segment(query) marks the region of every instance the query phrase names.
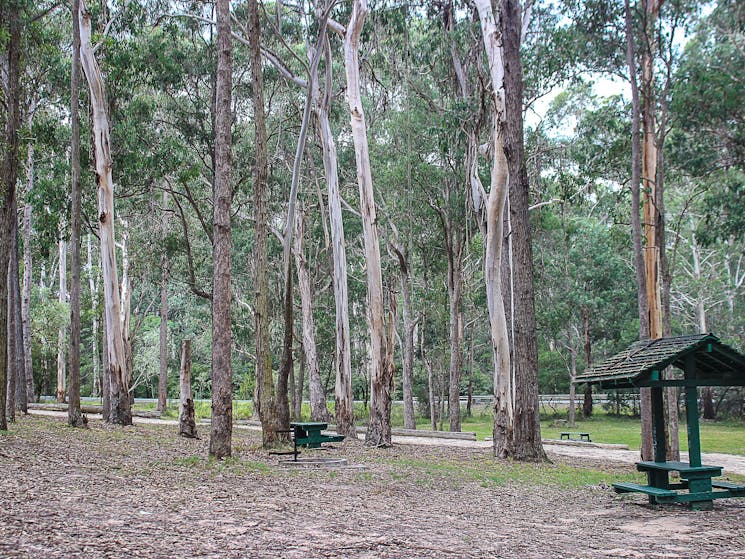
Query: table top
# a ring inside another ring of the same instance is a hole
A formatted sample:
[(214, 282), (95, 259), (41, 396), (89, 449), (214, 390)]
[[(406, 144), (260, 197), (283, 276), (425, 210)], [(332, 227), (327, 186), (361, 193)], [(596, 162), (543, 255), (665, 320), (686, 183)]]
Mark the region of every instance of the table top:
[(299, 427), (303, 429), (320, 429), (322, 430), (327, 428), (328, 424), (324, 422), (290, 422), (291, 427)]
[(688, 462), (674, 461), (659, 462), (651, 461), (636, 462), (637, 470), (644, 470), (678, 471), (682, 473), (693, 472), (720, 472), (724, 468), (721, 466), (706, 465), (698, 466), (691, 466)]

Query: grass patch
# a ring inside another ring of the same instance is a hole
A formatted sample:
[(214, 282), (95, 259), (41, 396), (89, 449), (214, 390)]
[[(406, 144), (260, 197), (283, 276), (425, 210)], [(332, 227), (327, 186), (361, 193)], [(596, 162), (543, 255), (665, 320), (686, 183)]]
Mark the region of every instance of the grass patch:
[(610, 484), (616, 481), (643, 482), (643, 475), (633, 471), (607, 471), (600, 469), (577, 467), (564, 464), (535, 464), (478, 459), (467, 462), (439, 460), (425, 460), (405, 458), (382, 460), (395, 468), (397, 479), (403, 478), (405, 474), (421, 483), (428, 484), (444, 479), (451, 481), (474, 482), (484, 487), (502, 486), (512, 483), (534, 487), (553, 486), (564, 488), (579, 488), (591, 485)]

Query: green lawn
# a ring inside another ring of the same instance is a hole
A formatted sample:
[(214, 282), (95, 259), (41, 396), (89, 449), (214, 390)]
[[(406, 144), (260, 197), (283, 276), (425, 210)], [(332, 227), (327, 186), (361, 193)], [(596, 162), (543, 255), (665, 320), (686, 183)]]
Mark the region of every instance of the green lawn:
[[(608, 415), (599, 409), (589, 420), (578, 420), (574, 429), (552, 427), (553, 419), (542, 420), (541, 426), (543, 439), (559, 439), (561, 431), (589, 432), (593, 441), (601, 443), (626, 444), (631, 449), (640, 449), (640, 419), (626, 416), (619, 417)], [(745, 455), (745, 425), (741, 422), (701, 422), (701, 443), (703, 452), (717, 452), (740, 455)], [(481, 406), (474, 409), (473, 416), (462, 420), (462, 430), (476, 433), (479, 441), (492, 436), (491, 408)], [(252, 409), (251, 404), (246, 402), (234, 402), (234, 419), (247, 419), (251, 417)], [(210, 402), (196, 402), (196, 417), (210, 418)], [(392, 412), (392, 422), (394, 427), (403, 427), (403, 410), (401, 406), (394, 406)], [(687, 450), (686, 423), (680, 423), (680, 442), (681, 450)], [(364, 425), (367, 413), (359, 403), (356, 407), (356, 414), (360, 423)], [(418, 417), (416, 426), (420, 429), (432, 429), (428, 418)], [(166, 416), (176, 418), (178, 414), (176, 401), (171, 401)], [(137, 403), (136, 409), (155, 409), (155, 403)], [(307, 420), (310, 414), (309, 404), (303, 403), (303, 417)], [(442, 426), (444, 430), (449, 430), (448, 418), (446, 416)], [(333, 414), (333, 402), (330, 409)]]

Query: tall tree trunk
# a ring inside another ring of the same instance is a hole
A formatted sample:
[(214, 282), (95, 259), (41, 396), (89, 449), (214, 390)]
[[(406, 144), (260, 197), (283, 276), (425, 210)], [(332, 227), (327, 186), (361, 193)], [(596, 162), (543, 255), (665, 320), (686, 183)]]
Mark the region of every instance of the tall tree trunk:
[(94, 278), (94, 272), (92, 260), (92, 251), (91, 233), (87, 233), (87, 258), (86, 267), (88, 274), (89, 287), (91, 299), (91, 308), (92, 322), (91, 329), (92, 333), (91, 340), (92, 365), (93, 375), (93, 394), (98, 397), (104, 395), (103, 384), (100, 367), (100, 356), (98, 348), (99, 322), (98, 295), (98, 278), (97, 271)]
[(529, 214), (529, 184), (525, 157), (523, 127), (523, 78), (520, 54), (523, 27), (530, 18), (530, 13), (523, 13), (519, 0), (503, 0), (501, 26), (504, 56), (505, 118), (505, 154), (509, 168), (509, 213), (511, 232), (510, 242), (511, 258), (511, 282), (513, 295), (511, 328), (512, 332), (513, 350), (515, 414), (514, 439), (514, 458), (521, 460), (538, 461), (546, 459), (541, 440), (538, 389), (538, 359), (531, 221)]
[(8, 330), (7, 317), (8, 294), (6, 281), (9, 261), (9, 242), (12, 229), (12, 224), (16, 217), (13, 211), (18, 173), (19, 142), (18, 133), (20, 126), (19, 110), (20, 90), (19, 80), (20, 70), (21, 32), (19, 0), (8, 0), (0, 17), (0, 24), (5, 35), (2, 40), (5, 44), (6, 68), (5, 75), (6, 81), (5, 100), (4, 144), (0, 182), (0, 347), (0, 430), (7, 430), (6, 412), (7, 368), (8, 364), (6, 351)]
[(351, 437), (356, 437), (353, 400), (351, 362), (351, 344), (348, 303), (348, 290), (345, 239), (338, 178), (336, 146), (330, 124), (329, 114), (333, 87), (332, 74), (332, 62), (328, 37), (324, 43), (326, 73), (326, 81), (323, 99), (316, 105), (323, 153), (323, 160), (328, 190), (329, 216), (330, 221), (333, 259), (333, 282), (335, 305), (335, 320), (336, 344), (334, 364), (335, 368), (335, 419), (338, 433)]
[(104, 281), (104, 313), (106, 324), (106, 348), (109, 368), (108, 373), (110, 385), (110, 421), (117, 424), (128, 425), (132, 424), (131, 403), (129, 392), (130, 376), (126, 367), (123, 337), (120, 320), (120, 307), (118, 274), (116, 264), (114, 224), (114, 205), (111, 148), (106, 97), (102, 75), (94, 56), (91, 40), (91, 16), (83, 1), (81, 0), (79, 14), (81, 38), (81, 62), (88, 82), (93, 113), (93, 126), (95, 150), (95, 171), (98, 188), (99, 212), (98, 219)]
[(344, 48), (348, 98), (359, 188), (367, 273), (367, 289), (368, 317), (371, 347), (370, 360), (371, 392), (369, 421), (365, 441), (368, 446), (391, 446), (391, 395), (393, 386), (392, 367), (388, 361), (389, 353), (386, 341), (381, 262), (378, 238), (377, 221), (365, 119), (360, 91), (359, 66), (359, 40), (368, 10), (366, 0), (354, 0), (351, 17), (346, 31)]
[(79, 0), (72, 0), (73, 40), (72, 66), (70, 91), (71, 95), (70, 103), (71, 137), (71, 221), (70, 242), (71, 253), (70, 268), (70, 328), (68, 400), (68, 424), (73, 427), (82, 427), (86, 423), (82, 415), (80, 402), (81, 310), (80, 300), (81, 292), (81, 200), (82, 196), (80, 176), (80, 134), (79, 101), (80, 67), (80, 24), (77, 15), (79, 11)]
[(23, 335), (21, 301), (20, 276), (18, 252), (18, 223), (16, 218), (14, 222), (13, 233), (11, 239), (11, 250), (9, 271), (10, 283), (9, 288), (12, 292), (13, 305), (11, 311), (13, 315), (13, 340), (15, 345), (14, 350), (15, 361), (12, 365), (15, 369), (15, 408), (24, 414), (28, 413), (27, 385), (25, 374), (25, 341)]
[(168, 366), (168, 345), (167, 341), (168, 333), (168, 279), (169, 275), (168, 266), (169, 266), (166, 245), (168, 230), (168, 194), (165, 189), (163, 193), (161, 224), (161, 240), (162, 244), (160, 298), (161, 300), (160, 310), (159, 353), (159, 367), (158, 400), (157, 410), (161, 412), (165, 412), (167, 408)]
[[(590, 334), (590, 315), (588, 307), (584, 307), (582, 310), (584, 345), (585, 362), (586, 364), (586, 371), (590, 369), (592, 362), (592, 346)], [(582, 414), (585, 419), (591, 417), (593, 409), (592, 390), (592, 385), (588, 384), (585, 384)]]
[(297, 380), (294, 387), (293, 402), (293, 407), (294, 411), (293, 416), (296, 421), (302, 421), (302, 409), (304, 388), (306, 365), (306, 359), (304, 349), (301, 353), (299, 370)]
[(189, 438), (199, 438), (195, 421), (195, 413), (194, 404), (191, 387), (191, 340), (183, 340), (181, 346), (180, 384), (179, 429), (179, 435)]
[[(657, 171), (657, 148), (654, 79), (655, 25), (659, 8), (659, 0), (642, 0), (644, 11), (644, 33), (645, 43), (641, 53), (642, 89), (642, 105), (641, 109), (643, 133), (642, 154), (642, 187), (644, 206), (644, 219), (646, 243), (645, 254), (646, 287), (649, 310), (649, 338), (654, 339), (662, 338), (663, 334), (661, 299), (661, 252), (664, 248), (659, 245), (658, 225), (662, 217), (658, 208)], [(652, 416), (642, 408), (642, 422), (647, 422), (645, 416)], [(642, 444), (642, 451), (649, 450), (650, 444)], [(652, 460), (653, 456), (646, 457), (642, 454), (642, 460)], [(642, 438), (648, 435), (643, 429)], [(666, 421), (665, 426), (667, 432), (669, 425)], [(665, 438), (669, 441), (669, 432)]]
[(293, 249), (301, 301), (302, 317), (302, 346), (308, 371), (311, 415), (311, 421), (330, 422), (331, 416), (327, 407), (320, 371), (315, 339), (315, 326), (312, 309), (312, 294), (307, 265), (303, 249), (304, 223), (305, 216), (302, 210), (296, 220), (295, 227), (294, 245)]
[[(132, 371), (133, 356), (131, 324), (131, 297), (132, 287), (130, 278), (129, 251), (129, 235), (128, 222), (125, 220), (121, 220), (122, 229), (120, 246), (121, 251), (122, 275), (120, 290), (121, 295), (120, 314), (120, 322), (123, 339), (124, 354), (125, 358), (124, 363), (124, 368), (130, 376)], [(132, 399), (131, 392), (130, 399)]]
[(457, 248), (452, 259), (452, 264), (449, 264), (449, 285), (451, 289), (449, 306), (450, 324), (450, 337), (449, 392), (449, 410), (450, 432), (461, 432), (460, 409), (460, 383), (462, 371), (461, 325), (460, 326), (462, 290), (462, 269), (461, 250)]
[(490, 0), (476, 0), (484, 46), (486, 51), (492, 84), (493, 98), (493, 157), (490, 190), (487, 203), (485, 278), (494, 368), (494, 427), (493, 440), (495, 456), (504, 457), (513, 456), (514, 403), (507, 324), (502, 293), (503, 217), (508, 194), (508, 164), (504, 148), (505, 123), (504, 118), (505, 105), (503, 96), (504, 76), (504, 62), (500, 36)]
[[(24, 350), (24, 375), (26, 383), (26, 392), (27, 402), (35, 401), (33, 377), (33, 367), (31, 345), (31, 312), (32, 264), (31, 235), (32, 207), (28, 201), (24, 204), (22, 237), (23, 241), (23, 254), (24, 268), (21, 307), (21, 314)], [(33, 142), (28, 145), (27, 162), (27, 195), (32, 191), (34, 178), (34, 146)]]
[[(4, 350), (6, 354), (7, 364), (7, 387), (5, 407), (8, 421), (15, 422), (15, 406), (17, 379), (16, 358), (16, 347), (15, 338), (16, 328), (14, 307), (15, 309), (15, 299), (12, 287), (12, 267), (9, 260), (9, 265), (4, 276), (4, 283), (6, 283), (7, 294), (7, 307), (5, 311), (7, 322), (7, 343), (6, 347), (0, 349)], [(12, 247), (12, 240), (10, 244)]]
[[(642, 174), (641, 121), (641, 104), (637, 79), (636, 59), (632, 15), (629, 0), (625, 0), (625, 22), (626, 56), (632, 99), (632, 151), (631, 155), (632, 165), (631, 181), (632, 203), (632, 234), (637, 285), (637, 298), (640, 323), (640, 339), (650, 339), (650, 324), (649, 315), (650, 303), (647, 290), (647, 276), (645, 254), (642, 246), (641, 199), (640, 187)], [(641, 455), (644, 460), (653, 460), (653, 446), (651, 408), (651, 389), (641, 388), (640, 393), (640, 411), (642, 419)]]
[(409, 261), (408, 254), (402, 246), (394, 245), (393, 249), (397, 256), (399, 264), (400, 280), (402, 294), (404, 335), (402, 382), (404, 413), (404, 429), (416, 429), (415, 411), (413, 400), (413, 373), (414, 351), (414, 331), (415, 325), (412, 315), (412, 305), (409, 284)]
[(102, 360), (103, 364), (102, 377), (102, 412), (104, 420), (108, 422), (111, 421), (111, 368), (109, 365), (109, 353), (107, 347), (109, 338), (107, 322), (105, 318), (105, 311), (102, 323)]
[(277, 435), (277, 414), (271, 356), (269, 322), (268, 254), (267, 193), (267, 182), (268, 166), (264, 100), (263, 70), (260, 43), (261, 30), (259, 20), (257, 0), (248, 0), (248, 20), (250, 58), (252, 73), (252, 89), (254, 109), (255, 147), (254, 182), (254, 223), (255, 231), (254, 252), (255, 326), (256, 380), (258, 396), (255, 400), (262, 426), (263, 443), (266, 448), (275, 444)]
[(215, 159), (213, 231), (212, 348), (212, 417), (209, 454), (219, 459), (231, 456), (232, 425), (231, 308), (231, 223), (232, 177), (231, 101), (232, 97), (232, 44), (229, 0), (216, 0), (217, 22), (217, 57), (215, 135)]
[[(66, 366), (67, 326), (60, 326), (58, 333), (57, 368), (56, 387), (56, 401), (62, 403), (66, 401)], [(61, 237), (58, 243), (59, 271), (58, 296), (58, 302), (63, 305), (67, 303), (67, 243), (64, 239), (64, 231), (61, 227), (60, 232)]]

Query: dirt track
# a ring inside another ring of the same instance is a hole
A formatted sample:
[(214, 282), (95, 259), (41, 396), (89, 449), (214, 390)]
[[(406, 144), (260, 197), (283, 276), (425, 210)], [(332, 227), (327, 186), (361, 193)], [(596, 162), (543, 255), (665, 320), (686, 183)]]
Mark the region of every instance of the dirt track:
[[(371, 450), (351, 440), (330, 451), (365, 469), (295, 472), (276, 467), (276, 461), (260, 449), (257, 432), (237, 429), (234, 436), (235, 459), (221, 463), (206, 461), (207, 441), (183, 440), (174, 435), (172, 425), (139, 425), (120, 429), (93, 420), (88, 431), (74, 431), (55, 418), (23, 418), (0, 442), (0, 557), (7, 558), (222, 558), (455, 558), (745, 557), (745, 498), (717, 502), (713, 512), (692, 512), (678, 506), (647, 506), (641, 496), (616, 496), (607, 484), (630, 470), (626, 465), (551, 454), (553, 465), (527, 466), (495, 461), (485, 449), (397, 444), (393, 449)], [(588, 473), (601, 467), (609, 480), (595, 485), (568, 485), (555, 481), (568, 470), (581, 477), (585, 467)]]

